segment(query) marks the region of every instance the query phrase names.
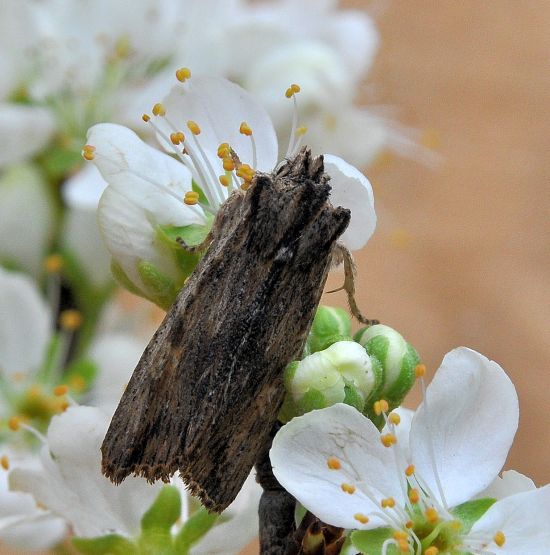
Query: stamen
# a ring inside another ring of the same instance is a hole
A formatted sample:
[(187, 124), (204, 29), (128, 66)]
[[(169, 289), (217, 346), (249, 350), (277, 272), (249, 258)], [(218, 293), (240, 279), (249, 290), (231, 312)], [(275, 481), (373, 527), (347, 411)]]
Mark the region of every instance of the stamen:
[(53, 391), (54, 395), (59, 397), (62, 396), (66, 395), (68, 393), (69, 389), (67, 385), (62, 384), (55, 387), (54, 387)]
[(12, 416), (8, 421), (8, 426), (13, 432), (18, 431), (21, 429), (25, 430), (31, 433), (36, 437), (43, 443), (46, 443), (47, 441), (46, 437), (35, 428), (31, 426), (24, 422), (22, 418), (18, 416)]
[(189, 191), (185, 193), (184, 199), (184, 203), (187, 205), (192, 206), (198, 204), (199, 200), (199, 195), (197, 192), (193, 191)]
[(164, 106), (160, 103), (156, 103), (152, 108), (152, 112), (154, 116), (164, 116), (166, 115), (166, 111)]
[(420, 498), (420, 494), (418, 490), (413, 488), (409, 491), (408, 496), (411, 503), (416, 504), (419, 502)]
[(1, 466), (3, 470), (8, 471), (10, 466), (8, 456), (6, 455), (2, 455), (4, 456), (0, 457), (0, 466)]
[(388, 448), (397, 443), (397, 438), (394, 434), (390, 433), (382, 435), (381, 435), (380, 439), (382, 444), (386, 447), (388, 447)]
[(53, 254), (45, 258), (44, 264), (44, 268), (47, 273), (52, 274), (56, 274), (60, 272), (63, 266), (63, 260), (60, 254)]
[(185, 141), (185, 137), (184, 133), (180, 131), (181, 132), (174, 132), (170, 134), (170, 139), (172, 143), (173, 144), (177, 146)]
[(217, 152), (217, 156), (222, 159), (225, 158), (230, 158), (231, 156), (231, 151), (229, 143), (224, 142), (226, 143), (221, 143), (218, 147)]
[(356, 513), (353, 518), (362, 524), (367, 524), (369, 521), (369, 517), (365, 515), (362, 513)]
[(69, 331), (74, 331), (79, 328), (82, 324), (83, 320), (81, 313), (76, 310), (72, 309), (68, 309), (61, 312), (59, 319), (59, 323), (62, 328)]
[(223, 167), (225, 171), (233, 171), (235, 168), (235, 164), (232, 158), (228, 157), (223, 159)]
[(380, 503), (382, 508), (394, 508), (396, 504), (395, 500), (393, 497), (390, 497), (382, 499)]
[(388, 418), (391, 423), (395, 425), (399, 425), (401, 421), (401, 417), (397, 413), (393, 412), (391, 412)]
[(190, 119), (187, 123), (187, 126), (188, 128), (195, 136), (200, 134), (201, 132), (201, 130), (198, 124), (195, 122), (191, 120)]
[(285, 157), (288, 158), (293, 155), (296, 149), (296, 144), (295, 140), (297, 126), (298, 116), (298, 112), (297, 103), (295, 95), (301, 90), (299, 85), (295, 84), (291, 84), (289, 88), (286, 90), (285, 95), (288, 98), (292, 98), (293, 102), (293, 111), (292, 124), (291, 131), (289, 139), (289, 143)]
[(355, 493), (356, 489), (356, 487), (350, 484), (346, 483), (342, 483), (341, 486), (342, 491), (343, 491), (351, 495), (351, 494)]
[(439, 554), (439, 550), (438, 548), (434, 546), (429, 546), (424, 552), (425, 555), (437, 555)]
[(219, 176), (219, 181), (221, 185), (225, 187), (229, 187), (230, 183), (231, 183), (230, 178), (226, 175), (224, 174)]
[(81, 154), (84, 159), (88, 161), (90, 161), (94, 160), (96, 147), (95, 147), (91, 145), (85, 145), (82, 149)]
[(341, 463), (339, 459), (335, 457), (330, 457), (327, 461), (327, 465), (329, 469), (333, 470), (337, 470), (341, 469)]
[(142, 116), (142, 120), (147, 123), (147, 122), (151, 121), (149, 120), (151, 119), (149, 115), (144, 113)]
[(420, 378), (425, 376), (426, 370), (426, 366), (423, 364), (418, 364), (415, 368), (415, 374), (416, 378)]
[(439, 519), (439, 514), (438, 512), (435, 508), (431, 507), (425, 511), (425, 515), (429, 523), (435, 524)]
[(191, 73), (190, 69), (186, 67), (183, 67), (178, 69), (175, 73), (177, 80), (183, 83), (191, 77)]
[(389, 405), (387, 401), (383, 399), (379, 399), (381, 400), (375, 402), (373, 406), (374, 411), (377, 416), (378, 416), (383, 413), (388, 412), (389, 408)]
[(405, 475), (408, 477), (412, 476), (414, 474), (415, 470), (415, 466), (412, 464), (405, 469)]
[(498, 547), (502, 547), (505, 543), (506, 539), (504, 533), (501, 531), (497, 531), (493, 538), (493, 540), (496, 544)]
[(8, 426), (10, 430), (14, 431), (14, 432), (19, 430), (21, 425), (21, 418), (17, 416), (13, 416), (9, 418), (8, 422)]
[(249, 136), (253, 135), (252, 134), (252, 130), (247, 123), (243, 121), (240, 125), (239, 132), (244, 135)]

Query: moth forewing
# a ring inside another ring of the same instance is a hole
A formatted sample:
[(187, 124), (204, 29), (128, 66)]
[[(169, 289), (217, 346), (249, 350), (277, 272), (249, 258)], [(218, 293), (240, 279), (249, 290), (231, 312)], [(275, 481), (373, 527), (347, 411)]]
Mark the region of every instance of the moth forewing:
[(301, 352), (325, 283), (336, 242), (349, 223), (350, 211), (331, 206), (328, 200), (330, 189), (321, 158), (312, 158), (309, 150), (305, 149), (272, 174), (257, 174), (248, 192), (233, 193), (218, 212), (213, 228), (210, 246), (153, 337), (137, 366), (115, 413), (102, 446), (103, 472), (117, 484), (133, 472), (150, 480), (168, 480), (177, 470), (191, 489), (210, 510), (223, 511), (235, 498), (268, 437), (284, 396), (282, 377), (285, 366)]

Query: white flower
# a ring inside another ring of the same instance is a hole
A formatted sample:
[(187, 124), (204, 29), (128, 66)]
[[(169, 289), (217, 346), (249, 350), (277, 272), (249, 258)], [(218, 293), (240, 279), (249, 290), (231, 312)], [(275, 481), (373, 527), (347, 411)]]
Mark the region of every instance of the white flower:
[[(392, 430), (381, 435), (370, 421), (347, 405), (337, 405), (296, 418), (284, 427), (274, 440), (271, 455), (274, 473), (281, 484), (307, 508), (324, 521), (337, 526), (366, 530), (386, 526), (389, 534), (381, 553), (387, 553), (392, 544), (398, 544), (404, 553), (423, 553), (431, 546), (438, 546), (439, 552), (458, 553), (542, 554), (546, 552), (550, 535), (546, 524), (550, 515), (550, 486), (509, 496), (496, 502), (475, 522), (470, 530), (461, 531), (453, 510), (485, 489), (500, 471), (514, 437), (518, 420), (517, 396), (509, 379), (497, 364), (466, 348), (457, 348), (446, 356), (412, 421), (408, 446), (401, 449)], [(425, 540), (420, 549), (419, 540)]]
[[(177, 291), (185, 278), (177, 264), (182, 249), (169, 248), (159, 229), (182, 229), (201, 225), (204, 237), (212, 221), (212, 216), (236, 186), (247, 186), (255, 171), (271, 172), (278, 161), (278, 149), (275, 131), (267, 112), (243, 89), (227, 80), (211, 77), (192, 77), (189, 81), (174, 88), (162, 104), (156, 105), (150, 122), (158, 132), (161, 142), (179, 161), (148, 146), (127, 128), (110, 124), (99, 124), (90, 129), (84, 155), (93, 160), (109, 185), (103, 194), (99, 210), (99, 222), (109, 250), (123, 272), (123, 282), (161, 305), (150, 291), (149, 276), (152, 267)], [(338, 157), (327, 155), (326, 171), (331, 176), (333, 187), (331, 198), (334, 205), (344, 205), (352, 210), (352, 220), (342, 239), (350, 247), (356, 249), (364, 245), (374, 230), (376, 220), (372, 189), (367, 179), (356, 169)], [(207, 202), (201, 202), (191, 191), (193, 178), (205, 196)], [(231, 170), (233, 163), (227, 144), (238, 156), (242, 165)], [(293, 137), (288, 154), (296, 153), (300, 140)]]

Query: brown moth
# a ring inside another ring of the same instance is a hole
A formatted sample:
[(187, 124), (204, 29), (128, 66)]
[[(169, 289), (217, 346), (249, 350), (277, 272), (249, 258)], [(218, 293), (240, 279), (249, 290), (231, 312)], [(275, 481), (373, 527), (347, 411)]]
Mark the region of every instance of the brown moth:
[(313, 158), (309, 150), (304, 149), (272, 174), (257, 174), (247, 192), (234, 192), (222, 206), (215, 219), (207, 252), (181, 291), (142, 356), (114, 415), (102, 446), (103, 473), (117, 484), (130, 474), (141, 475), (151, 481), (159, 479), (166, 481), (177, 471), (209, 510), (222, 512), (237, 495), (269, 436), (284, 397), (283, 372), (287, 364), (300, 355), (321, 296), (338, 239), (350, 222), (350, 210), (331, 207), (329, 178), (323, 171), (323, 157)]

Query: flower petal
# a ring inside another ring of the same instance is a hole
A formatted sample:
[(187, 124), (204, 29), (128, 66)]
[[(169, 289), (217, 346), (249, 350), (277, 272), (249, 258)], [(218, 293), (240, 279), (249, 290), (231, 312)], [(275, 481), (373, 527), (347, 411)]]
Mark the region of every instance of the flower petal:
[(335, 206), (342, 206), (351, 210), (351, 220), (349, 226), (340, 239), (352, 250), (358, 250), (365, 245), (375, 230), (377, 220), (374, 205), (374, 195), (369, 181), (358, 169), (336, 156), (328, 154), (324, 156), (325, 170), (331, 179), (331, 203)]
[[(380, 434), (373, 423), (352, 407), (342, 404), (337, 404), (328, 408), (314, 411), (293, 419), (280, 430), (274, 440), (270, 455), (273, 471), (280, 484), (310, 511), (326, 523), (346, 528), (370, 528), (379, 526), (384, 522), (377, 517), (371, 515), (369, 524), (361, 524), (353, 517), (358, 513), (369, 515), (372, 511), (379, 510), (380, 506), (372, 501), (373, 496), (377, 501), (387, 497), (394, 497), (398, 503), (403, 502), (403, 495), (395, 471), (393, 456), (390, 449), (383, 447), (380, 441)], [(329, 469), (328, 460), (336, 458), (342, 467), (338, 469)], [(353, 494), (345, 493), (346, 484), (356, 488)], [(365, 494), (368, 489), (370, 497)]]
[(497, 476), (494, 481), (490, 484), (488, 488), (479, 493), (476, 497), (481, 498), (488, 498), (501, 499), (519, 493), (536, 489), (534, 482), (528, 477), (514, 470), (511, 470), (502, 472), (502, 477)]
[(497, 531), (503, 531), (505, 538), (505, 544), (497, 550), (500, 555), (542, 555), (548, 552), (548, 547), (550, 543), (550, 528), (547, 524), (550, 520), (550, 484), (542, 488), (513, 495), (498, 501), (476, 522), (467, 537), (474, 539), (481, 538), (492, 538)]
[(427, 390), (426, 399), (417, 410), (411, 426), (410, 445), (413, 461), (418, 471), (434, 492), (438, 492), (433, 469), (432, 452), (448, 506), (453, 506), (469, 499), (488, 486), (501, 469), (513, 440), (518, 424), (518, 400), (513, 384), (499, 365), (473, 350), (461, 347), (447, 354)]
[(32, 280), (23, 274), (8, 272), (0, 268), (0, 323), (0, 369), (5, 375), (10, 376), (17, 372), (31, 373), (37, 370), (45, 354), (46, 346), (50, 336), (51, 315), (47, 305), (41, 297), (36, 286)]
[(195, 121), (202, 131), (197, 138), (215, 172), (222, 173), (221, 162), (217, 155), (218, 146), (224, 142), (228, 142), (237, 154), (242, 162), (252, 165), (253, 159), (252, 140), (239, 132), (240, 125), (244, 120), (252, 130), (256, 146), (257, 162), (255, 170), (271, 172), (276, 165), (278, 151), (276, 134), (266, 110), (246, 91), (237, 85), (225, 79), (214, 77), (200, 76), (191, 78), (188, 83), (174, 87), (163, 103), (166, 109), (166, 118), (187, 135), (187, 120)]

